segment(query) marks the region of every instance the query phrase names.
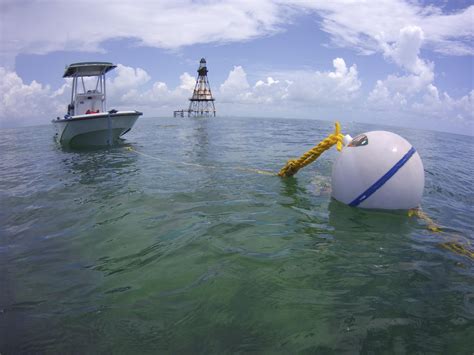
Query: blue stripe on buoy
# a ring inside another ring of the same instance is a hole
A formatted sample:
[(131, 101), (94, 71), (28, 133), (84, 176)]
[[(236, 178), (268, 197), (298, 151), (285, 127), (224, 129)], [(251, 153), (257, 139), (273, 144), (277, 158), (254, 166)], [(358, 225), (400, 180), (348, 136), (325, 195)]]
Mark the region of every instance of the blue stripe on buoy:
[(413, 146), (392, 168), (371, 186), (348, 205), (353, 207), (357, 206), (368, 198), (380, 188), (400, 169), (411, 157), (416, 151)]

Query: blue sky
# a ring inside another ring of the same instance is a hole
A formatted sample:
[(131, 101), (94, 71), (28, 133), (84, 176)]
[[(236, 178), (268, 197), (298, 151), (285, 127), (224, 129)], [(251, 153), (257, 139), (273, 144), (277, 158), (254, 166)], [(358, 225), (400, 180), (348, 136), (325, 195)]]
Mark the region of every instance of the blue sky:
[(199, 59), (204, 56), (208, 60), (209, 76), (219, 116), (280, 117), (369, 122), (439, 130), (474, 135), (473, 46), (474, 7), (469, 2), (380, 0), (376, 2), (350, 1), (263, 0), (257, 1), (109, 1), (95, 2), (82, 0), (72, 3), (57, 0), (41, 1), (0, 0), (0, 74), (4, 79), (0, 84), (0, 127), (49, 123), (50, 119), (65, 113), (70, 86), (61, 76), (66, 64), (82, 61), (110, 61), (120, 65), (108, 78), (109, 108), (142, 110), (147, 116), (170, 116), (173, 110), (186, 107), (192, 90)]

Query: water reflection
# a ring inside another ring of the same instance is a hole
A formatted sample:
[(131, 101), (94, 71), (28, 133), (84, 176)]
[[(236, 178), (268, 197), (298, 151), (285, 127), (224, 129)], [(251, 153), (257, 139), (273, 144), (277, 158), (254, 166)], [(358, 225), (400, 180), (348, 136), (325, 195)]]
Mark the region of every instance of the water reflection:
[(190, 160), (199, 164), (209, 164), (209, 155), (209, 120), (205, 118), (196, 118), (188, 120), (186, 127), (177, 133), (183, 145), (183, 155), (190, 158)]
[[(62, 161), (66, 171), (71, 174), (79, 177), (78, 182), (83, 185), (96, 184), (102, 182), (113, 181), (114, 184), (119, 183), (120, 186), (125, 186), (137, 173), (139, 169), (136, 164), (137, 159), (137, 155), (124, 148), (129, 147), (133, 148), (131, 144), (125, 145), (92, 150), (74, 150), (64, 151), (65, 155)], [(118, 175), (121, 178), (117, 179)]]

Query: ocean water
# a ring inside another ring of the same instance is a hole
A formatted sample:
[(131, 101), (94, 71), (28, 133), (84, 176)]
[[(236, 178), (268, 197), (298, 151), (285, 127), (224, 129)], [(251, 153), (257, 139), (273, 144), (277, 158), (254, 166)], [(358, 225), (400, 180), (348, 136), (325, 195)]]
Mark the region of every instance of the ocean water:
[(474, 261), (468, 256), (442, 246), (451, 240), (469, 249), (474, 242), (473, 143), (471, 137), (436, 132), (357, 124), (342, 124), (343, 132), (353, 135), (376, 129), (388, 129), (403, 136), (416, 147), (424, 163), (426, 179), (422, 208), (443, 230), (442, 234), (429, 231), (424, 221), (399, 212), (368, 211), (348, 207), (330, 199), (331, 166), (338, 152), (333, 148), (292, 178), (285, 179), (257, 173), (255, 169), (278, 171), (288, 159), (300, 155), (333, 131), (333, 122), (300, 120), (223, 118), (205, 119), (141, 118), (119, 146), (95, 150), (67, 150), (54, 143), (52, 125), (0, 130), (0, 354), (29, 353), (203, 353), (407, 353), (472, 354), (474, 347)]

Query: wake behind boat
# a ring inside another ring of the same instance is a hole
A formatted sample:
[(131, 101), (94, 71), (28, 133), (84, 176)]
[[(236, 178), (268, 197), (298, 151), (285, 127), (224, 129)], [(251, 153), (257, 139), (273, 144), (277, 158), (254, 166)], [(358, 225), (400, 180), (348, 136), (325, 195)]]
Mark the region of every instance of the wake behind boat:
[(56, 135), (59, 142), (64, 145), (81, 146), (94, 146), (111, 145), (131, 129), (138, 118), (142, 113), (138, 111), (118, 111), (114, 110), (106, 111), (106, 85), (105, 74), (117, 66), (107, 62), (83, 62), (71, 64), (67, 67), (63, 76), (65, 78), (73, 78), (71, 98), (71, 102), (68, 106), (68, 111), (63, 119), (58, 118), (52, 121), (57, 129)]

